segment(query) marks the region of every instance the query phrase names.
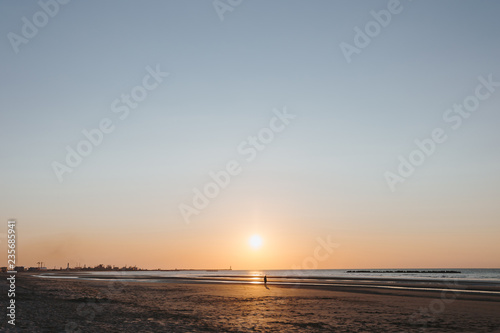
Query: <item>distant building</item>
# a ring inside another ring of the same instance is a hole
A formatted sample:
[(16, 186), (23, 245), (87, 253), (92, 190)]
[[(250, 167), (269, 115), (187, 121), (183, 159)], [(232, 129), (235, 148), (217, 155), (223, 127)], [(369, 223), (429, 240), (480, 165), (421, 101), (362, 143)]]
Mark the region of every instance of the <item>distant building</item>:
[(7, 272), (7, 267), (0, 267), (0, 272)]
[(24, 272), (25, 270), (24, 266), (16, 266), (14, 270), (18, 272)]

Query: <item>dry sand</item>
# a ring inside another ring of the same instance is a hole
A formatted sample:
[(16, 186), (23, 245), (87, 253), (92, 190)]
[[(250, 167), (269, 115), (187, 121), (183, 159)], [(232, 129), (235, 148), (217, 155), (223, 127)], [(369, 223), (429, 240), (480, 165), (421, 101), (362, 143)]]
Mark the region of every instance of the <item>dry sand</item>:
[[(168, 283), (93, 281), (41, 278), (27, 274), (18, 274), (16, 298), (16, 330), (12, 330), (5, 319), (4, 313), (0, 331), (39, 332), (500, 332), (500, 296), (484, 297), (477, 295), (458, 295), (457, 299), (434, 292), (408, 292), (382, 291), (380, 295), (364, 289), (346, 291), (308, 288), (291, 288), (269, 285), (267, 290), (263, 285), (231, 284)], [(6, 275), (2, 273), (0, 281), (3, 310), (6, 306), (7, 292)]]

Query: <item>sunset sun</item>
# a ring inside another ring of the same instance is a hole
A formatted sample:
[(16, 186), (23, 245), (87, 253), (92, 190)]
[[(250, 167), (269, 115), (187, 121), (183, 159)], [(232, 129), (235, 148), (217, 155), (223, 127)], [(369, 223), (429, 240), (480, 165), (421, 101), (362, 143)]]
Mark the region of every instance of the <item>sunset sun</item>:
[(251, 236), (249, 240), (249, 243), (252, 248), (257, 249), (261, 247), (262, 245), (262, 239), (259, 234), (254, 234), (256, 235)]

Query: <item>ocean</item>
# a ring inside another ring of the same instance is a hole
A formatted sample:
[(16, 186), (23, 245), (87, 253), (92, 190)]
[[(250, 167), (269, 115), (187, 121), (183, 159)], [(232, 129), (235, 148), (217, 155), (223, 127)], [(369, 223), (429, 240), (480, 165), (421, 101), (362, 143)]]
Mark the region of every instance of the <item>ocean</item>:
[(351, 283), (390, 281), (394, 283), (412, 282), (443, 283), (449, 282), (495, 286), (500, 288), (500, 269), (447, 269), (385, 269), (349, 270), (345, 269), (287, 270), (187, 270), (165, 271), (88, 271), (70, 272), (62, 271), (63, 275), (57, 272), (49, 272), (41, 275), (47, 277), (52, 277), (90, 279), (115, 279), (131, 281), (166, 282), (173, 280), (205, 281), (225, 283), (261, 283), (265, 275), (270, 283), (297, 284), (353, 282)]
[[(448, 280), (500, 284), (500, 269), (475, 269), (453, 268), (435, 268), (403, 269), (328, 269), (296, 270), (187, 270), (165, 271), (88, 271), (74, 272), (81, 278), (96, 278), (103, 277), (110, 278), (115, 277), (121, 279), (167, 279), (172, 278), (179, 279), (183, 278), (196, 280), (201, 279), (208, 279), (212, 280), (225, 279), (247, 280), (249, 281), (262, 279), (266, 275), (268, 279), (321, 280), (335, 279), (348, 280), (372, 279), (377, 280), (386, 279), (393, 280), (434, 281), (438, 282)], [(58, 277), (58, 271), (44, 274), (47, 276)]]

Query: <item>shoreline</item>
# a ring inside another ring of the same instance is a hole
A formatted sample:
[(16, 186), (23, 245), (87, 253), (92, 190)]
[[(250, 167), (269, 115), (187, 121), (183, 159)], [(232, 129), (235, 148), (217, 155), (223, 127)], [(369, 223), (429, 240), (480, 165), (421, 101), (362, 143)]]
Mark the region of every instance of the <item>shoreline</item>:
[[(459, 294), (464, 294), (477, 297), (481, 296), (493, 300), (500, 299), (500, 284), (496, 282), (463, 280), (455, 279), (426, 279), (422, 280), (418, 279), (368, 278), (357, 277), (348, 279), (341, 277), (302, 277), (292, 276), (288, 277), (276, 276), (268, 276), (268, 285), (292, 288), (308, 288), (343, 291), (348, 290), (353, 290), (370, 293), (394, 293), (425, 292), (429, 293), (452, 292)], [(175, 277), (139, 276), (131, 275), (127, 276), (113, 275), (85, 274), (70, 272), (64, 274), (32, 274), (42, 278), (65, 279), (71, 278), (79, 280), (109, 280), (126, 282), (177, 283), (220, 284), (240, 284), (263, 285), (262, 277), (246, 276), (217, 276), (195, 277)]]

